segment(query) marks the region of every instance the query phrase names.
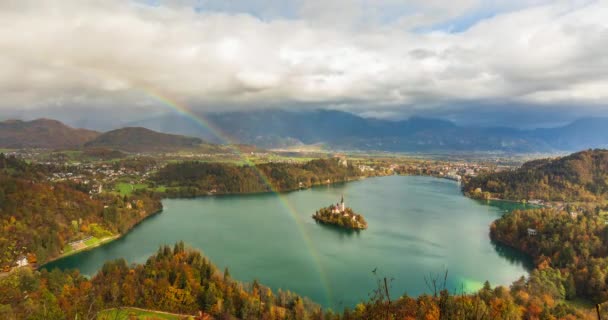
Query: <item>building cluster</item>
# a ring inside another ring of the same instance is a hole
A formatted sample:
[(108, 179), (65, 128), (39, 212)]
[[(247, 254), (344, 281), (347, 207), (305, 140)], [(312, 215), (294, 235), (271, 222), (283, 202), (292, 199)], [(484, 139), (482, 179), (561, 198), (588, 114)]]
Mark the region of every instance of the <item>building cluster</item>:
[(128, 177), (131, 183), (143, 183), (153, 173), (151, 172), (158, 170), (158, 166), (149, 166), (142, 171), (124, 167), (117, 167), (104, 163), (88, 163), (84, 164), (78, 163), (73, 163), (68, 166), (54, 166), (49, 163), (42, 163), (49, 165), (53, 172), (50, 174), (48, 179), (52, 182), (68, 181), (89, 186), (90, 194), (98, 194), (103, 192), (103, 186), (107, 185)]
[(5, 265), (1, 270), (0, 268), (0, 273), (10, 272), (13, 268), (18, 268), (32, 266), (36, 266), (37, 260), (35, 255), (30, 253), (31, 254), (26, 255), (22, 255), (18, 256), (16, 260), (14, 261), (12, 265)]
[[(335, 215), (342, 215), (347, 218), (350, 214), (346, 212), (346, 208), (344, 200), (344, 196), (342, 194), (341, 200), (340, 202), (330, 206), (331, 213)], [(357, 216), (353, 213), (351, 219), (356, 222), (357, 222)]]
[(232, 152), (214, 153), (187, 152), (181, 151), (179, 152), (156, 154), (153, 156), (160, 157), (171, 159), (175, 159), (180, 160), (178, 159), (199, 160), (205, 160), (212, 159), (220, 157), (227, 158), (232, 158), (238, 155)]
[(369, 165), (359, 165), (357, 166), (360, 171), (364, 173), (367, 172), (374, 172), (375, 170), (375, 168)]
[(345, 212), (346, 208), (345, 205), (344, 198), (342, 195), (341, 202), (339, 203), (334, 204), (336, 205), (331, 205), (330, 207), (332, 214), (346, 213)]
[(409, 164), (396, 167), (394, 171), (400, 174), (422, 175), (426, 175), (440, 177), (452, 180), (459, 181), (465, 176), (474, 177), (483, 172), (496, 172), (510, 169), (506, 166), (492, 166), (478, 163), (460, 162), (426, 162), (422, 162)]

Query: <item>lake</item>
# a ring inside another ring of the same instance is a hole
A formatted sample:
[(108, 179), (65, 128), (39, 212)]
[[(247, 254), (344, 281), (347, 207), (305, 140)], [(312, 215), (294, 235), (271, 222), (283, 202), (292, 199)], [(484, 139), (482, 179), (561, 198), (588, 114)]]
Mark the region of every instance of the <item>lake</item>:
[[(528, 258), (508, 248), (493, 244), (489, 238), (489, 224), (507, 211), (522, 205), (503, 202), (482, 203), (462, 196), (457, 182), (429, 177), (403, 176), (389, 176), (280, 194), (263, 194), (205, 197), (193, 199), (168, 199), (163, 201), (164, 211), (147, 219), (123, 237), (106, 245), (52, 262), (46, 268), (79, 268), (84, 275), (92, 275), (109, 259), (124, 258), (131, 262), (142, 263), (163, 244), (172, 244), (182, 239), (188, 246), (199, 249), (220, 268), (228, 267), (233, 278), (247, 282), (257, 279), (263, 284), (275, 289), (289, 290), (308, 297), (321, 305), (339, 310), (346, 306), (351, 307), (369, 295), (376, 286), (377, 277), (391, 278), (391, 296), (396, 297), (406, 293), (413, 296), (429, 291), (424, 278), (448, 272), (448, 289), (456, 292), (479, 289), (486, 279), (493, 284), (507, 285), (526, 273), (532, 265)], [(369, 229), (359, 232), (348, 231), (316, 223), (310, 216), (319, 208), (338, 202), (343, 194), (347, 206), (364, 215), (369, 225)]]

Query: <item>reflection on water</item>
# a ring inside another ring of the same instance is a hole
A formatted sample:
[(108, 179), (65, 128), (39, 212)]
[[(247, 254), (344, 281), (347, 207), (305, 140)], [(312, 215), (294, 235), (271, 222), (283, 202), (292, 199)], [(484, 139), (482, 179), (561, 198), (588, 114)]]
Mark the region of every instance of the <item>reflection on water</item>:
[(500, 243), (492, 239), (491, 238), (491, 243), (495, 250), (498, 255), (515, 265), (518, 264), (525, 268), (529, 272), (534, 269), (534, 263), (532, 257), (516, 249), (506, 245)]
[(329, 224), (326, 224), (315, 221), (316, 225), (322, 228), (325, 228), (345, 237), (349, 237), (360, 236), (360, 232), (364, 232), (364, 230), (359, 230), (347, 229), (333, 225)]

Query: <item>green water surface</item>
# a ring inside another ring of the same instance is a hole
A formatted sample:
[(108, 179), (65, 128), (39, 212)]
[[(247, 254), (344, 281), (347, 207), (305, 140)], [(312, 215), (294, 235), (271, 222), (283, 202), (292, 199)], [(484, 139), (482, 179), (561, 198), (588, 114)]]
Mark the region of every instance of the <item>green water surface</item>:
[[(164, 211), (146, 220), (122, 238), (103, 246), (53, 262), (47, 268), (79, 268), (83, 274), (92, 275), (109, 259), (124, 258), (131, 262), (143, 263), (162, 244), (172, 244), (182, 239), (190, 246), (201, 250), (220, 268), (228, 267), (234, 279), (249, 282), (255, 279), (272, 288), (294, 291), (334, 310), (353, 306), (359, 301), (367, 298), (375, 287), (377, 277), (392, 277), (391, 294), (395, 297), (403, 294), (416, 295), (429, 291), (424, 279), (431, 274), (442, 274), (448, 269), (448, 288), (453, 291), (478, 289), (486, 279), (493, 284), (508, 284), (525, 274), (530, 266), (529, 259), (507, 248), (491, 243), (488, 233), (490, 223), (507, 211), (522, 206), (517, 204), (496, 202), (488, 204), (468, 199), (461, 194), (458, 183), (430, 177), (391, 176), (281, 194), (264, 194), (163, 200)], [(311, 216), (318, 208), (337, 202), (343, 193), (347, 205), (367, 218), (369, 229), (359, 232), (351, 232), (315, 223)]]

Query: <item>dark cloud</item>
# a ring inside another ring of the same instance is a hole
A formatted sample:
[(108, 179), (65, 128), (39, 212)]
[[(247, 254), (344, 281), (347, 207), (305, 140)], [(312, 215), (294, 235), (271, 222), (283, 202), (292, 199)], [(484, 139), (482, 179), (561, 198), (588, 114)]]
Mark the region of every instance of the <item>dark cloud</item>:
[[(167, 110), (159, 100), (169, 100), (200, 112), (273, 107), (298, 109), (309, 108), (339, 109), (369, 116), (397, 118), (415, 115), (432, 115), (461, 122), (496, 123), (506, 120), (530, 124), (534, 118), (551, 124), (565, 118), (605, 114), (608, 95), (608, 5), (602, 1), (591, 2), (499, 1), (492, 7), (486, 3), (480, 9), (477, 1), (356, 1), (209, 1), (149, 1), (129, 2), (121, 0), (93, 1), (23, 1), (0, 2), (0, 52), (0, 112), (2, 116), (43, 114), (71, 116), (66, 110), (73, 110), (84, 118), (90, 113), (105, 110), (108, 118), (126, 119), (140, 116), (140, 110)], [(456, 31), (439, 27), (451, 23), (462, 26)], [(474, 122), (466, 118), (475, 113)]]

